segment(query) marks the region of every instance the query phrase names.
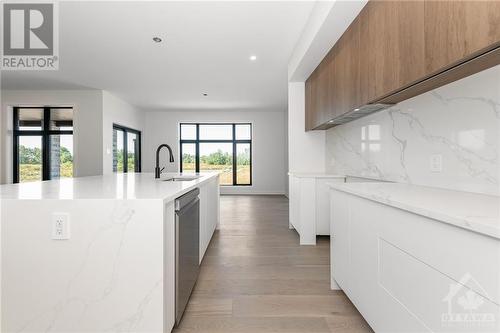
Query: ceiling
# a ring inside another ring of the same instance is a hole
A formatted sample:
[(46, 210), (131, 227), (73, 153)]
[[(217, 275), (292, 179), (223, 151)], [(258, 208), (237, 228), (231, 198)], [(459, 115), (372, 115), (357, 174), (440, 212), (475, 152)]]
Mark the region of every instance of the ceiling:
[[(287, 102), (287, 66), (294, 47), (315, 4), (311, 1), (193, 2), (189, 1), (179, 2), (126, 1), (122, 2), (60, 2), (59, 38), (60, 62), (58, 71), (3, 71), (2, 76), (2, 89), (81, 89), (90, 88), (107, 90), (139, 107), (153, 109), (285, 109)], [(162, 38), (164, 42), (156, 43), (151, 40), (156, 36)], [(257, 61), (250, 61), (250, 55), (257, 55)]]

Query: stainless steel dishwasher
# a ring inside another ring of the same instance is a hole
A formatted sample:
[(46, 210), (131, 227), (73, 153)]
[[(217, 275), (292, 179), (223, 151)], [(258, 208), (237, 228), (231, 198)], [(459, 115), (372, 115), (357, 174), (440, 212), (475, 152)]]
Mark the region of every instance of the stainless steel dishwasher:
[(176, 260), (175, 299), (176, 325), (178, 325), (181, 319), (189, 299), (194, 286), (198, 277), (199, 269), (199, 219), (200, 215), (199, 210), (199, 199), (198, 197), (200, 190), (197, 188), (179, 197), (175, 201), (175, 232)]

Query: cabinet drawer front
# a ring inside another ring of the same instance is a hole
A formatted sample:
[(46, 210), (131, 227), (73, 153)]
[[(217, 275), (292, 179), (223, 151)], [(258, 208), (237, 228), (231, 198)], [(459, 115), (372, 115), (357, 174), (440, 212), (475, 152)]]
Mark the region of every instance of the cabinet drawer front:
[[(433, 332), (467, 328), (471, 328), (475, 331), (497, 331), (499, 327), (500, 313), (500, 307), (496, 304), (474, 292), (459, 281), (454, 280), (382, 238), (379, 238), (378, 257), (379, 257), (378, 282), (381, 287), (380, 299), (384, 302), (388, 302), (397, 305), (403, 310), (412, 315), (425, 329)], [(468, 280), (473, 277), (467, 276)]]
[(381, 237), (439, 271), (456, 281), (461, 281), (468, 273), (478, 282), (479, 286), (471, 281), (464, 283), (471, 289), (500, 305), (500, 241), (493, 238), (462, 229), (454, 226), (384, 205), (380, 205), (377, 214), (379, 218)]

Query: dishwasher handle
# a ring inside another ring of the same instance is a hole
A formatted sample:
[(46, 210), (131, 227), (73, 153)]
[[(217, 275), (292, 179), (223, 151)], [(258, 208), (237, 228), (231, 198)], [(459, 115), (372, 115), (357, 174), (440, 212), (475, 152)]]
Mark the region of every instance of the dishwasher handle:
[(176, 212), (180, 211), (185, 207), (189, 205), (193, 201), (197, 199), (200, 192), (199, 188), (196, 188), (179, 197), (175, 200), (175, 210)]

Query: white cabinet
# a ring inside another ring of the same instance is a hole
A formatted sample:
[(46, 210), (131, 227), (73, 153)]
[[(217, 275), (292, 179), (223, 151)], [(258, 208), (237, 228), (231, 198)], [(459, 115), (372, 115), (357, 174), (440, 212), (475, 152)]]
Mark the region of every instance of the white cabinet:
[(214, 178), (200, 186), (200, 195), (199, 193), (200, 202), (200, 264), (216, 228), (218, 228), (220, 212), (219, 211), (219, 199), (220, 195), (219, 184), (219, 177), (214, 177)]
[(500, 251), (499, 239), (467, 230), (429, 218), (337, 190), (331, 190), (331, 260), (332, 288), (338, 283), (375, 331), (386, 332), (433, 332), (454, 331), (483, 332), (500, 331)]
[(289, 172), (289, 227), (296, 229), (300, 237), (300, 245), (316, 245), (316, 235), (330, 235), (330, 214), (329, 191), (328, 183), (335, 182), (345, 182), (345, 176), (321, 174), (311, 174), (295, 173)]
[[(349, 276), (350, 250), (349, 241), (350, 237), (349, 232), (349, 221), (348, 210), (344, 208), (347, 204), (347, 197), (336, 191), (332, 191), (330, 198), (331, 202), (331, 220), (337, 222), (331, 225), (330, 247), (331, 269), (331, 285), (332, 289), (339, 289), (338, 285), (344, 290), (348, 290)], [(333, 267), (335, 267), (335, 279), (333, 279)]]

